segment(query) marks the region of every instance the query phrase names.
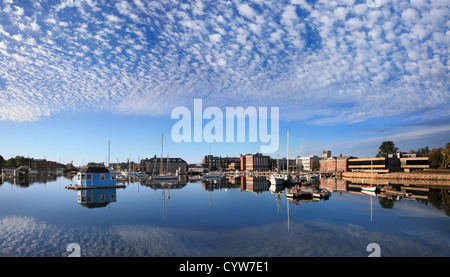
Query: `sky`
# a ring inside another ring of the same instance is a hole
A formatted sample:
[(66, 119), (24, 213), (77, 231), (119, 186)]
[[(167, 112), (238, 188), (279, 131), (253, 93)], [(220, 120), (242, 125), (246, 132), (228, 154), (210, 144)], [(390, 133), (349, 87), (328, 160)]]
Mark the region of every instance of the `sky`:
[[(202, 99), (203, 108), (216, 107), (224, 113), (227, 107), (279, 108), (279, 119), (269, 118), (279, 124), (279, 148), (267, 155), (285, 157), (287, 153), (287, 133), (289, 129), (289, 157), (319, 155), (325, 150), (360, 157), (375, 156), (382, 141), (392, 140), (402, 152), (421, 147), (438, 148), (450, 141), (450, 95), (449, 88), (450, 2), (443, 0), (416, 0), (404, 1), (386, 0), (310, 1), (306, 0), (202, 1), (123, 1), (68, 0), (52, 1), (0, 0), (0, 154), (6, 159), (19, 155), (81, 165), (92, 161), (107, 162), (109, 142), (111, 162), (141, 159), (161, 154), (161, 133), (164, 141), (163, 155), (183, 158), (189, 163), (198, 163), (204, 155), (229, 156), (259, 152), (263, 141), (227, 142), (175, 142), (170, 132), (178, 120), (170, 117), (176, 107), (185, 107), (193, 114), (194, 99)], [(204, 118), (202, 122), (204, 128), (212, 119)]]

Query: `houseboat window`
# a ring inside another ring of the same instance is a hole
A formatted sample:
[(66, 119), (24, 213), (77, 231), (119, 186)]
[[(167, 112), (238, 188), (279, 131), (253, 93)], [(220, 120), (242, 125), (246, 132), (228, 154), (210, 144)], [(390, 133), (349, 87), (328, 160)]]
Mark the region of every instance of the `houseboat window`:
[(100, 176), (100, 180), (103, 180), (101, 181), (105, 180), (105, 174), (101, 174)]
[(81, 174), (78, 174), (78, 180), (81, 180)]
[(81, 179), (84, 180), (85, 180), (85, 174), (81, 174)]
[(114, 175), (112, 173), (110, 176), (111, 181), (112, 180), (114, 180)]
[(92, 179), (92, 175), (91, 174), (87, 174), (87, 180), (91, 180)]
[(110, 196), (110, 200), (114, 200), (115, 196), (116, 195), (112, 194)]

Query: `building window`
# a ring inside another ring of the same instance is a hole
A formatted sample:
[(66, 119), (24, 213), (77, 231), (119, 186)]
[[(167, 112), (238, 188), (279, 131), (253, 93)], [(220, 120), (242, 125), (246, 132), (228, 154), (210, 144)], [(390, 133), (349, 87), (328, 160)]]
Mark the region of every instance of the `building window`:
[(81, 174), (78, 174), (78, 180), (81, 180)]

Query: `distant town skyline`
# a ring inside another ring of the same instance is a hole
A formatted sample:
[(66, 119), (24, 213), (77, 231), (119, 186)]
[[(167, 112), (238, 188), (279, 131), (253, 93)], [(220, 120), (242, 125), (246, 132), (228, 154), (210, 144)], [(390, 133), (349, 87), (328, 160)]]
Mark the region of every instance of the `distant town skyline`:
[(279, 143), (278, 151), (269, 155), (286, 157), (286, 131), (290, 132), (289, 157), (321, 155), (322, 150), (331, 150), (333, 155), (375, 156), (382, 141), (392, 140), (402, 152), (427, 146), (431, 149), (444, 146), (450, 139), (450, 105), (448, 55), (449, 36), (448, 32), (449, 4), (444, 1), (368, 1), (364, 0), (332, 1), (193, 1), (166, 3), (138, 0), (122, 1), (68, 0), (44, 2), (1, 0), (0, 6), (0, 154), (6, 159), (18, 155), (78, 165), (107, 161), (108, 141), (112, 142), (110, 162), (142, 159), (161, 155), (161, 133), (164, 133), (164, 156), (182, 157), (189, 163), (198, 163), (205, 155), (228, 156), (259, 152), (262, 142), (176, 143), (171, 139), (171, 128), (177, 121), (170, 118), (172, 110), (178, 107), (192, 108), (195, 99), (202, 99), (204, 107), (278, 107), (280, 112)]

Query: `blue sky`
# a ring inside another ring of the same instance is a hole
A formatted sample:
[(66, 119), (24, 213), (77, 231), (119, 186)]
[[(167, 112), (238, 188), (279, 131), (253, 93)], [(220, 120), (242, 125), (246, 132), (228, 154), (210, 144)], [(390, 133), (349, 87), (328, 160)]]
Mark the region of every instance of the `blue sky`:
[(181, 106), (192, 107), (194, 99), (202, 99), (204, 107), (280, 107), (280, 147), (274, 155), (286, 156), (286, 130), (290, 131), (290, 156), (319, 154), (326, 148), (334, 154), (374, 156), (383, 140), (393, 140), (402, 151), (424, 147), (439, 147), (450, 141), (449, 82), (448, 48), (450, 42), (448, 1), (413, 0), (409, 1), (372, 1), (378, 5), (368, 5), (367, 1), (311, 1), (303, 0), (281, 1), (146, 1), (142, 0), (118, 1), (74, 0), (50, 1), (0, 0), (0, 154), (6, 158), (17, 155), (81, 164), (91, 161), (105, 161), (109, 139), (111, 143), (111, 161), (142, 158), (160, 154), (161, 133), (164, 133), (164, 155), (179, 156), (192, 163), (199, 162), (211, 147), (211, 154), (232, 156), (259, 151), (261, 143), (174, 143), (169, 134), (175, 121), (169, 118), (173, 109)]

